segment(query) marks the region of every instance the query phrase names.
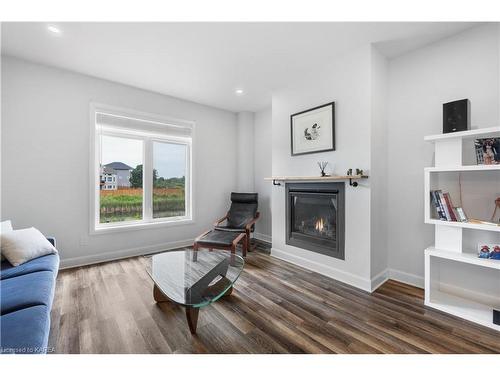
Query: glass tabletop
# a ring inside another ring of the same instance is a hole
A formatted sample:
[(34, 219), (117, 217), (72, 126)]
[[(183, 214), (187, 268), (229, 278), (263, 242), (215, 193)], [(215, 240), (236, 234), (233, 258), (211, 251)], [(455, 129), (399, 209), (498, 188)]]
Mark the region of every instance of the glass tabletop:
[(242, 257), (225, 251), (191, 250), (182, 250), (178, 251), (171, 251), (155, 255), (150, 258), (151, 264), (147, 267), (147, 271), (161, 292), (172, 301), (185, 306), (200, 307), (207, 305), (217, 300), (227, 292), (238, 278), (244, 266), (244, 261)]

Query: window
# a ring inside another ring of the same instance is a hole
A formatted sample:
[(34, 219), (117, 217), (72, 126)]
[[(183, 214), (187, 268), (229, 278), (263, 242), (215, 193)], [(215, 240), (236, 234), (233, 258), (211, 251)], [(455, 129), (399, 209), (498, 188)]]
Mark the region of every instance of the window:
[(167, 225), (192, 221), (191, 172), (192, 135), (194, 124), (186, 121), (161, 119), (151, 115), (134, 113), (103, 106), (92, 105), (93, 149), (92, 165), (93, 175), (91, 188), (94, 202), (91, 218), (93, 232), (116, 230), (162, 224)]

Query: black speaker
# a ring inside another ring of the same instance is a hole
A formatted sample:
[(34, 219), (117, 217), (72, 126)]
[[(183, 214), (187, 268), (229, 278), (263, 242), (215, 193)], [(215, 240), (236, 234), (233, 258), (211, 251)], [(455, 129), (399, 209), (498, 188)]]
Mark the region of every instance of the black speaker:
[(443, 104), (443, 133), (449, 133), (453, 132), (469, 130), (470, 128), (470, 102), (468, 99), (464, 99)]
[(493, 323), (497, 325), (500, 325), (500, 310), (495, 310), (494, 308), (493, 313)]

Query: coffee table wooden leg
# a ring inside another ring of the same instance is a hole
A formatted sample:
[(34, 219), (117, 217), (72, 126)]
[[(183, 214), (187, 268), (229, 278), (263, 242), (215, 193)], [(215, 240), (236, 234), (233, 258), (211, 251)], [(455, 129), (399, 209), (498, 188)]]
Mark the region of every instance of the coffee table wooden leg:
[(198, 322), (199, 308), (187, 307), (186, 308), (186, 316), (189, 328), (191, 333), (194, 334), (196, 333), (197, 323)]
[(163, 294), (159, 288), (158, 288), (155, 283), (153, 290), (153, 296), (155, 301), (158, 302), (166, 302), (171, 300)]

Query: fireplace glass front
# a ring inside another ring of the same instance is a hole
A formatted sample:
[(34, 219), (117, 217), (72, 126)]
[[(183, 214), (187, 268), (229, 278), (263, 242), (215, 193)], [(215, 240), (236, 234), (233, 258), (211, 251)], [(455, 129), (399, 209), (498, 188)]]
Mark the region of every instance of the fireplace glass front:
[(298, 184), (287, 184), (287, 244), (288, 244), (344, 260), (344, 183), (325, 183), (315, 184), (302, 183)]

